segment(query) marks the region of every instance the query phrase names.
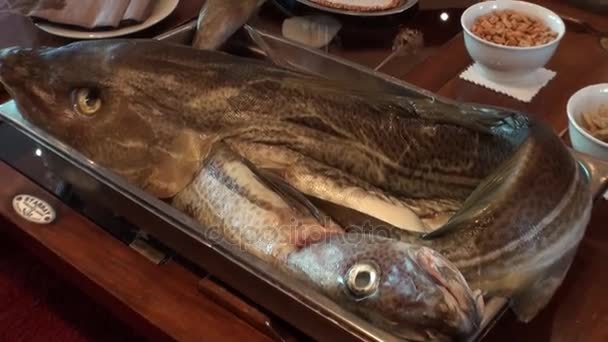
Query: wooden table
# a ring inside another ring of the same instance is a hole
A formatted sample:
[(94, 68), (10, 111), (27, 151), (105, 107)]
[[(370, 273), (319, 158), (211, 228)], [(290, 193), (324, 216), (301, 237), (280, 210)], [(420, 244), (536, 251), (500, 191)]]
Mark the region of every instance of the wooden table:
[[(153, 267), (131, 250), (115, 242), (106, 234), (78, 215), (70, 218), (71, 228), (52, 234), (43, 233), (26, 225), (20, 225), (7, 207), (3, 207), (1, 229), (5, 229), (67, 277), (83, 287), (85, 291), (112, 309), (121, 318), (151, 335), (160, 331), (169, 338), (192, 338), (194, 331), (209, 338), (256, 339), (268, 339), (270, 334), (263, 328), (267, 316), (234, 296), (211, 280), (173, 263), (162, 267)], [(557, 71), (557, 76), (529, 103), (523, 103), (461, 80), (458, 76), (471, 62), (465, 50), (461, 34), (454, 37), (437, 34), (413, 65), (410, 56), (396, 58), (383, 67), (382, 71), (442, 95), (459, 100), (499, 105), (523, 110), (547, 122), (559, 133), (567, 127), (565, 107), (568, 97), (578, 89), (589, 84), (608, 81), (608, 52), (600, 48), (597, 39), (587, 34), (568, 32), (547, 68)], [(596, 204), (591, 222), (573, 265), (565, 281), (549, 305), (538, 317), (528, 324), (518, 323), (510, 312), (501, 320), (487, 337), (489, 341), (531, 340), (536, 341), (608, 341), (608, 303), (604, 292), (608, 287), (608, 275), (603, 264), (608, 256), (608, 202), (601, 200)], [(140, 37), (152, 36), (195, 16), (203, 0), (182, 0), (177, 11), (161, 25), (136, 35)], [(331, 51), (373, 68), (387, 53), (387, 47), (361, 47)], [(565, 14), (586, 20), (600, 29), (608, 30), (608, 20), (600, 15), (579, 10), (555, 0), (537, 0), (541, 4)], [(110, 254), (114, 259), (116, 273), (131, 281), (115, 282), (114, 277), (85, 260)], [(67, 41), (49, 36), (29, 27), (20, 32), (31, 35), (32, 45), (58, 45)], [(25, 179), (13, 185), (9, 177), (19, 176), (0, 164), (0, 183), (12, 186), (36, 187)], [(162, 302), (150, 303), (138, 294), (146, 282), (162, 278), (167, 278), (149, 289)], [(206, 279), (207, 296), (196, 293), (196, 282), (202, 278)], [(416, 24), (427, 28), (436, 23), (423, 18)], [(170, 317), (157, 308), (159, 304), (172, 308)], [(198, 322), (204, 322), (208, 330), (192, 330)], [(85, 249), (77, 246), (90, 245), (90, 241), (98, 241), (94, 248)], [(191, 300), (198, 305), (176, 305)], [(271, 22), (266, 26), (277, 29), (277, 22)], [(0, 22), (2, 28), (15, 26)], [(257, 319), (250, 319), (252, 311)], [(458, 19), (458, 10), (453, 16)]]

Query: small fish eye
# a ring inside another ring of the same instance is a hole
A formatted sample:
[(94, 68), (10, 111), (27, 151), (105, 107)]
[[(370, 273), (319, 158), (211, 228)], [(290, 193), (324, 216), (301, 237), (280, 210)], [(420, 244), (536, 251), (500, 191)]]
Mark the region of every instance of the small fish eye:
[(72, 104), (75, 111), (80, 114), (86, 116), (90, 116), (101, 110), (102, 102), (96, 89), (88, 88), (77, 88), (72, 93)]
[(346, 275), (346, 285), (350, 292), (357, 297), (360, 298), (368, 296), (372, 294), (377, 290), (379, 283), (379, 268), (375, 263), (367, 261), (369, 262), (359, 262), (350, 267)]

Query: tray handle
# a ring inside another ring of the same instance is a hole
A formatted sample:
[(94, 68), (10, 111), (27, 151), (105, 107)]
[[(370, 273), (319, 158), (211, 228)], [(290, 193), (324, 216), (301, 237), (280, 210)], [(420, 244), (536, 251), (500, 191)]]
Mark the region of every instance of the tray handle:
[(573, 154), (586, 171), (589, 181), (591, 191), (594, 197), (594, 199), (602, 196), (608, 187), (608, 162), (596, 158), (570, 148)]

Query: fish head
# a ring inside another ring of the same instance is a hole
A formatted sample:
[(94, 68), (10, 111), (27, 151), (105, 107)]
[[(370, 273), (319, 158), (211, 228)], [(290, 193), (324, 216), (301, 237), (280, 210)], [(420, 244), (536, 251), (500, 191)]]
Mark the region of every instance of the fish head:
[[(183, 130), (176, 129), (175, 120), (168, 109), (157, 104), (155, 95), (162, 87), (161, 82), (152, 82), (154, 66), (147, 66), (143, 58), (151, 52), (145, 48), (156, 45), (118, 40), (78, 42), (55, 48), (8, 48), (0, 51), (0, 80), (15, 101), (19, 110), (27, 121), (81, 153), (92, 161), (121, 175), (143, 187), (150, 186), (150, 177), (155, 177), (154, 194), (160, 197), (168, 197), (187, 182), (192, 172), (186, 173), (182, 180), (157, 179), (161, 177), (182, 177), (177, 171), (187, 168), (197, 168), (197, 156), (186, 156), (173, 153), (173, 149), (181, 151), (196, 150), (196, 137)], [(189, 150), (182, 147), (194, 146)], [(169, 160), (175, 158), (183, 161)]]
[(455, 267), (438, 253), (426, 247), (412, 245), (396, 240), (360, 234), (346, 234), (327, 239), (323, 242), (312, 245), (291, 254), (288, 260), (289, 267), (305, 279), (315, 284), (326, 296), (371, 322), (401, 337), (413, 340), (423, 340), (454, 336), (465, 336), (475, 331), (481, 324), (482, 299), (471, 291), (464, 278)]
[(120, 70), (113, 61), (112, 45), (107, 43), (93, 44), (89, 42), (82, 42), (55, 48), (24, 48), (14, 47), (5, 49), (0, 52), (0, 79), (7, 90), (16, 101), (22, 114), (32, 123), (48, 131), (58, 138), (68, 143), (76, 142), (80, 145), (87, 144), (89, 137), (95, 137), (98, 131), (104, 131), (122, 126), (130, 116), (122, 99), (125, 95), (120, 83), (120, 77), (115, 77)]

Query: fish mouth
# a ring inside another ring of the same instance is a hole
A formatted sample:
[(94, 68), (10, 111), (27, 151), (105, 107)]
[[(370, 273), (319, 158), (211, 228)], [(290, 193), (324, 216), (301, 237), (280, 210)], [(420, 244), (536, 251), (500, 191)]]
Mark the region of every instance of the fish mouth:
[(46, 76), (45, 69), (40, 67), (38, 58), (42, 52), (48, 50), (48, 48), (27, 48), (15, 46), (0, 50), (0, 85), (2, 85), (11, 98), (17, 102), (17, 106), (24, 117), (33, 123), (40, 124), (44, 123), (45, 116), (40, 110), (49, 104), (48, 97), (44, 96), (43, 88), (36, 85), (40, 80), (44, 80)]
[(32, 50), (33, 49), (17, 47), (11, 47), (0, 50), (0, 82), (7, 88), (11, 88), (12, 85), (22, 83), (30, 76), (29, 69), (24, 67), (23, 64), (24, 59), (28, 58)]
[(443, 297), (442, 302), (446, 305), (447, 309), (446, 313), (449, 317), (448, 321), (461, 335), (467, 335), (473, 332), (479, 328), (482, 322), (483, 306), (483, 299), (480, 293), (474, 293), (469, 287), (465, 279), (455, 266), (450, 263), (435, 251), (425, 247), (422, 247), (415, 253), (419, 264), (435, 282)]

